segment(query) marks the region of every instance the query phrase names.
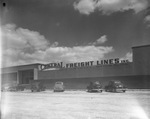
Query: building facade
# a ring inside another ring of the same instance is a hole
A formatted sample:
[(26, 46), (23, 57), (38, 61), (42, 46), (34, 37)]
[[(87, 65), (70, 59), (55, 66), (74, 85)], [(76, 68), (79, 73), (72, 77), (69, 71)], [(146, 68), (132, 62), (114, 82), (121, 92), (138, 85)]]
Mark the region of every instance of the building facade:
[(37, 64), (24, 65), (11, 67), (6, 67), (1, 69), (1, 73), (2, 85), (7, 84), (30, 84), (30, 81), (34, 80), (35, 81), (39, 81), (43, 82), (46, 87), (50, 89), (52, 89), (56, 81), (60, 81), (64, 82), (66, 89), (85, 89), (89, 82), (94, 81), (100, 81), (104, 87), (110, 80), (119, 80), (123, 82), (128, 88), (150, 88), (150, 45), (144, 45), (146, 46), (142, 46), (132, 47), (133, 55), (133, 62), (119, 62), (118, 59), (114, 59), (106, 60), (99, 62), (97, 62), (97, 65), (93, 65), (93, 61), (70, 64), (66, 64), (65, 67), (62, 67), (62, 63), (58, 64), (52, 63), (48, 65), (42, 64), (37, 63)]

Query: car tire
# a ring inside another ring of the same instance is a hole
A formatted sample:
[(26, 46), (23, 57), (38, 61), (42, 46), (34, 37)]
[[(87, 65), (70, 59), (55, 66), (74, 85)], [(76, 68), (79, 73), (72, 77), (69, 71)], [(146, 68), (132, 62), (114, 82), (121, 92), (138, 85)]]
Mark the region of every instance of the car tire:
[(112, 89), (112, 92), (116, 92), (116, 89)]
[(123, 90), (124, 94), (126, 91), (127, 90)]

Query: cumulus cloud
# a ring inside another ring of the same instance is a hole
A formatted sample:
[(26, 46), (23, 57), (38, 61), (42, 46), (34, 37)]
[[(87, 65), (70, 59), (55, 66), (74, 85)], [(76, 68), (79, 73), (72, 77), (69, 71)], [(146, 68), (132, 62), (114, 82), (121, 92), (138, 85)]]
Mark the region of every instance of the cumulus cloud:
[(102, 36), (94, 42), (91, 44), (95, 45), (99, 45), (105, 43), (107, 41), (107, 37), (108, 36), (104, 35)]
[(79, 0), (79, 1), (74, 3), (74, 7), (76, 11), (77, 9), (80, 13), (88, 15), (96, 10), (98, 10), (102, 12), (103, 14), (107, 14), (107, 15), (112, 13), (120, 11), (121, 12), (129, 10), (134, 10), (136, 14), (137, 13), (147, 8), (149, 3), (148, 4), (148, 0)]
[[(96, 46), (92, 45), (84, 46), (64, 47), (58, 46), (58, 42), (51, 43), (42, 35), (38, 32), (36, 31), (32, 31), (28, 29), (21, 28), (17, 28), (14, 24), (8, 24), (4, 26), (2, 26), (2, 38), (3, 42), (2, 43), (2, 65), (5, 66), (20, 65), (24, 64), (37, 63), (45, 63), (61, 61), (66, 62), (77, 62), (84, 61), (97, 60), (105, 57), (105, 54), (109, 53), (115, 50), (110, 46), (107, 47), (101, 46)], [(101, 41), (97, 40), (97, 42), (103, 42), (105, 41)]]
[(147, 25), (147, 27), (150, 27), (150, 15), (149, 15), (145, 17), (144, 21)]
[(132, 56), (133, 58), (133, 54), (130, 52), (129, 52), (127, 53), (126, 54), (123, 58), (120, 59), (123, 60), (128, 60), (130, 62), (134, 61), (133, 60)]
[(51, 46), (52, 47), (57, 47), (59, 43), (58, 42), (54, 42)]
[(2, 46), (5, 46), (2, 48), (6, 48), (22, 50), (24, 49), (27, 50), (27, 49), (34, 50), (39, 50), (46, 49), (48, 47), (49, 43), (45, 38), (44, 36), (35, 31), (33, 31), (26, 29), (20, 28), (16, 28), (16, 25), (12, 24), (8, 24), (2, 27), (2, 37), (3, 39)]
[(113, 51), (113, 48), (111, 47), (106, 47), (100, 46), (102, 47), (88, 46), (75, 46), (73, 47), (62, 47), (50, 48), (46, 50), (46, 54), (50, 54), (45, 57), (45, 59), (49, 60), (52, 59), (54, 61), (73, 62), (88, 61), (93, 60), (97, 60), (104, 57), (104, 55)]
[(77, 11), (78, 9), (80, 13), (88, 15), (93, 12), (94, 12), (96, 3), (96, 1), (90, 0), (80, 0), (77, 4), (77, 2), (74, 3), (74, 7)]

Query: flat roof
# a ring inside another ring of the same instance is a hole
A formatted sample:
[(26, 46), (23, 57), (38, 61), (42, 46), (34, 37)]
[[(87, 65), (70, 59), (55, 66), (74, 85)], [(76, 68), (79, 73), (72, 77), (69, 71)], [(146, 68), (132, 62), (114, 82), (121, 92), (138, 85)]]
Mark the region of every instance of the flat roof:
[(138, 46), (134, 46), (131, 48), (137, 48), (146, 47), (150, 47), (150, 44), (146, 45), (144, 45)]
[(1, 68), (1, 69), (8, 68), (15, 68), (19, 67), (28, 66), (40, 65), (42, 63), (34, 63), (32, 64), (28, 64), (15, 66), (2, 67)]

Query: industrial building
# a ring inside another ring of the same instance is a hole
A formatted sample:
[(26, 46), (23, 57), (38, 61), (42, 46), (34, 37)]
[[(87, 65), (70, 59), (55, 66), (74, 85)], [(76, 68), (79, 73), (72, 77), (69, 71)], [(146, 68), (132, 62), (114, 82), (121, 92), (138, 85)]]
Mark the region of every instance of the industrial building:
[(119, 61), (119, 58), (100, 61), (97, 61), (95, 65), (93, 61), (77, 63), (72, 63), (66, 64), (63, 67), (63, 63), (56, 63), (42, 64), (38, 63), (34, 64), (24, 65), (10, 67), (6, 67), (1, 69), (1, 81), (2, 85), (9, 84), (20, 84), (29, 85), (31, 81), (36, 80), (34, 81), (39, 81), (43, 82), (47, 89), (53, 89), (54, 84), (56, 81), (60, 81), (64, 82), (65, 88), (68, 89), (85, 89), (89, 82), (94, 81), (100, 81), (104, 87), (110, 80), (119, 80), (123, 82), (128, 88), (145, 89), (150, 88), (150, 45), (143, 45), (145, 46), (140, 46), (132, 47), (133, 58), (132, 62), (123, 61)]

